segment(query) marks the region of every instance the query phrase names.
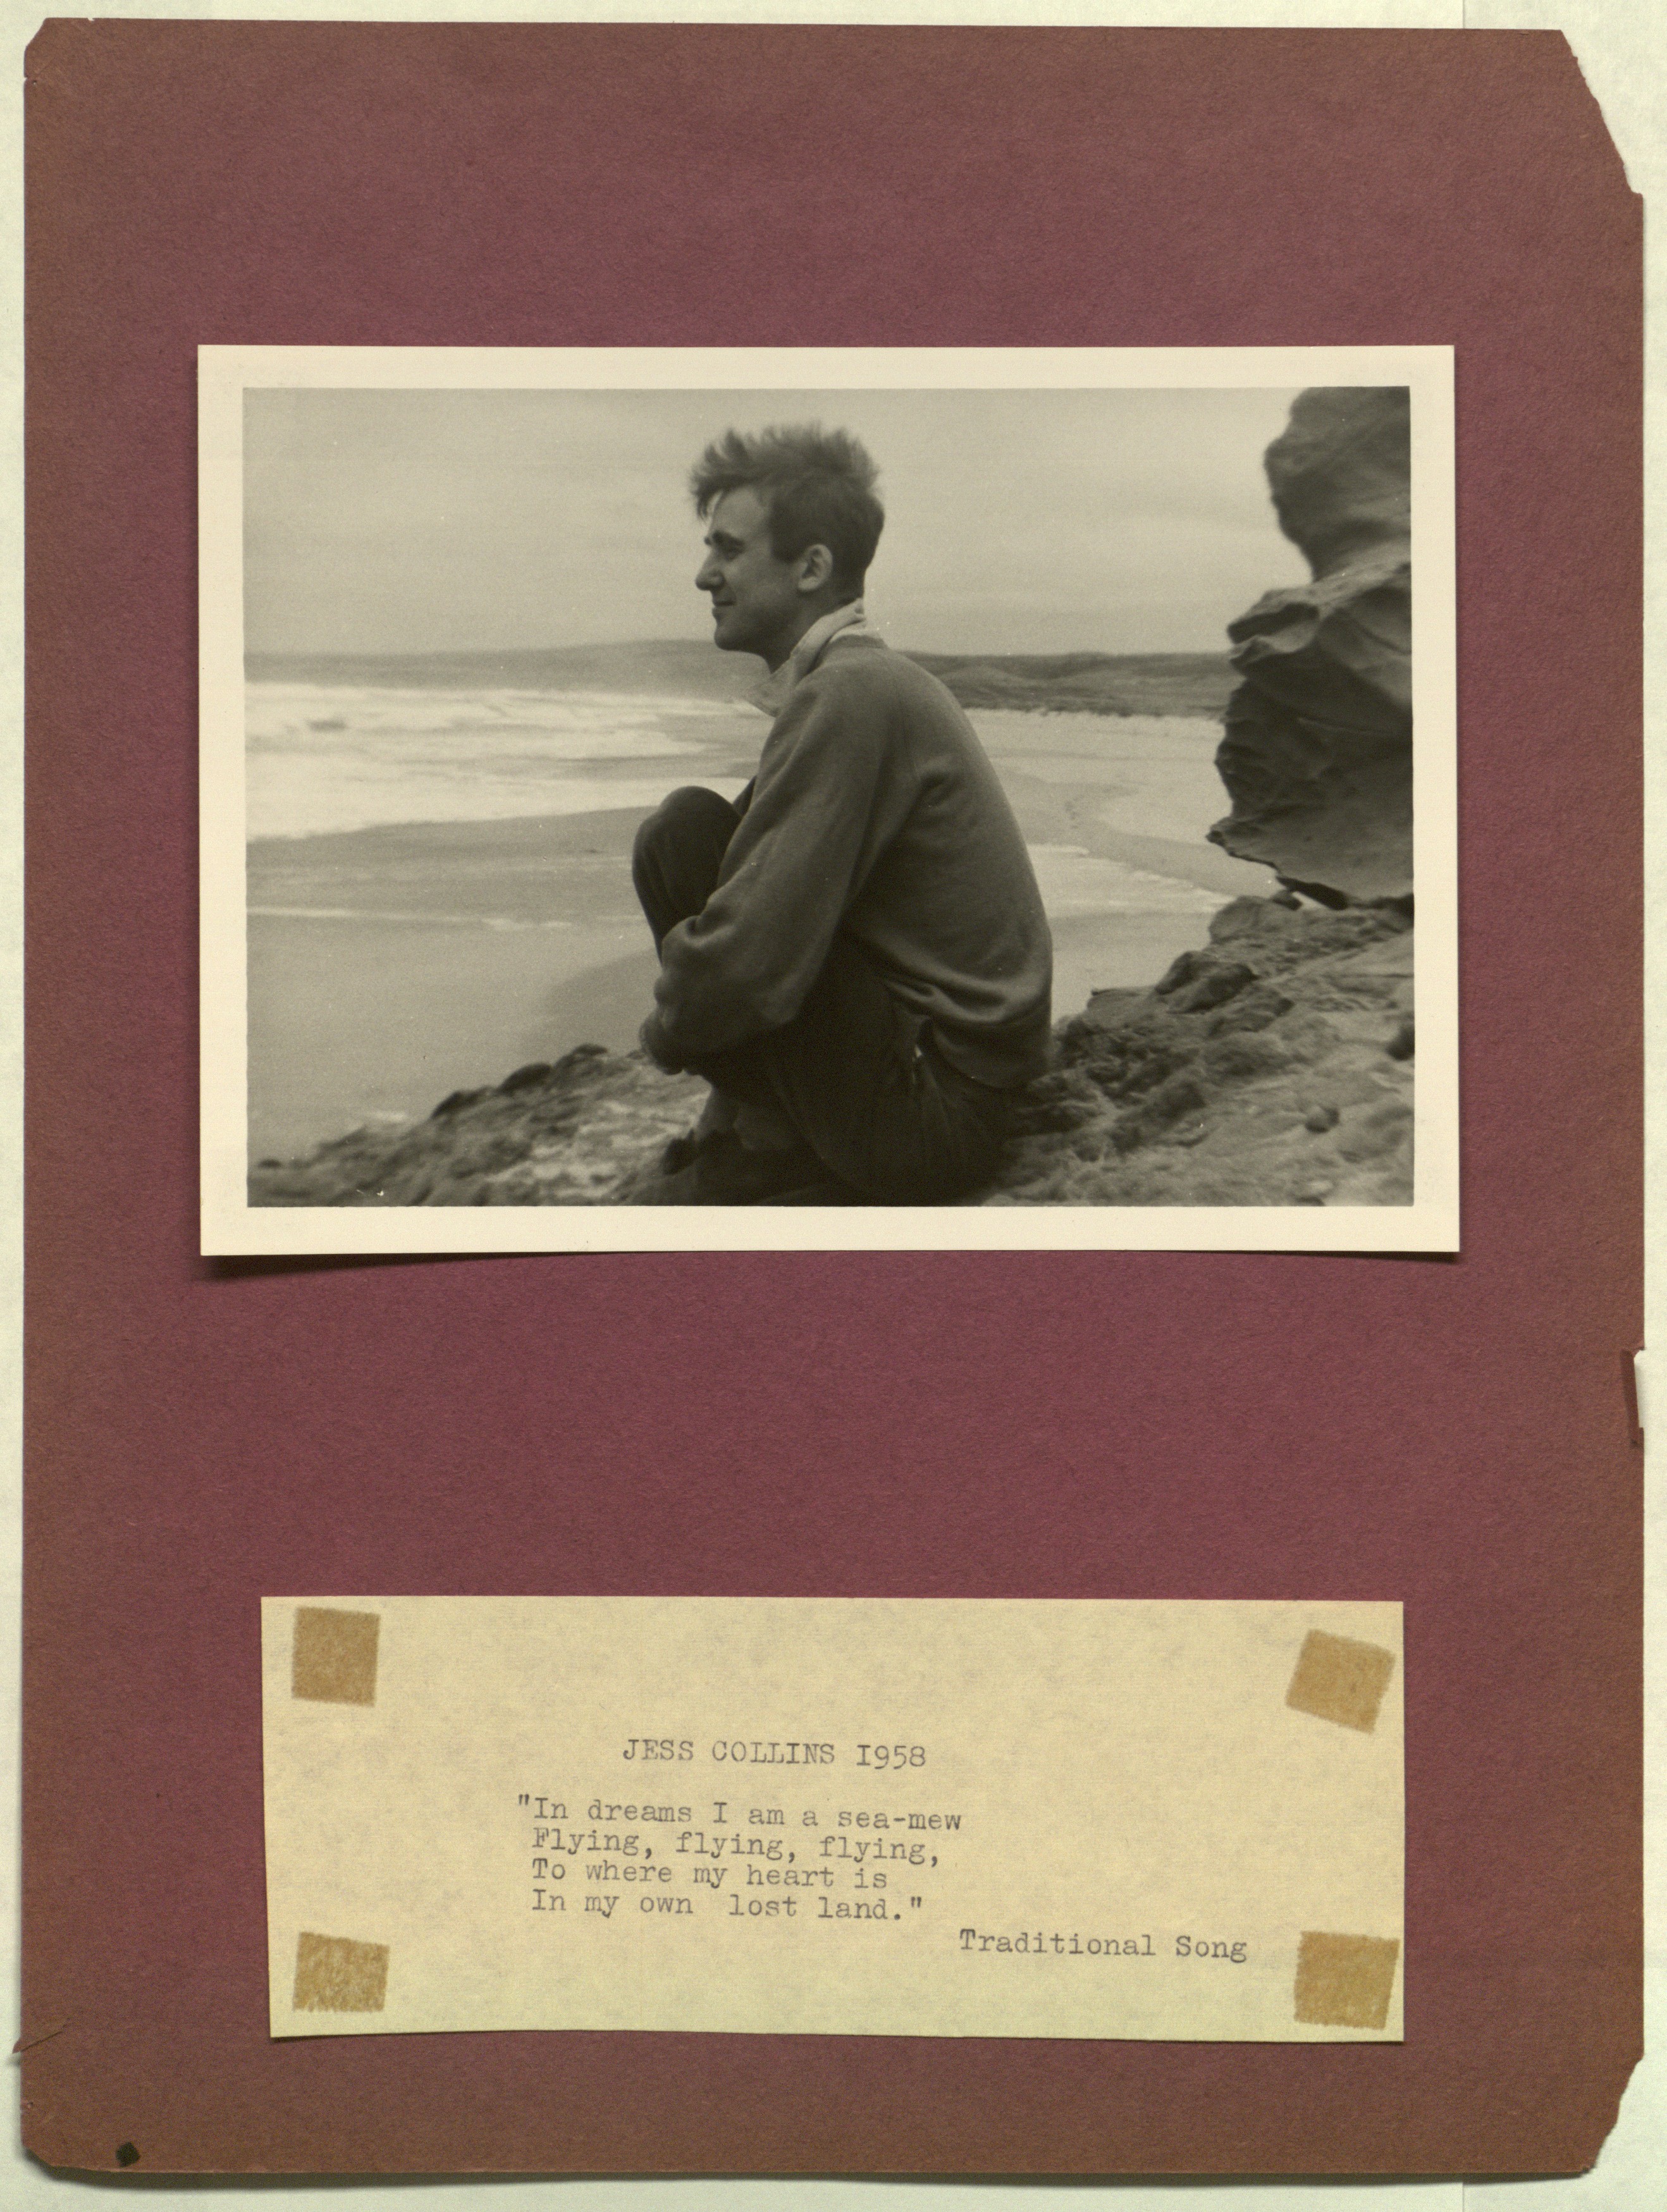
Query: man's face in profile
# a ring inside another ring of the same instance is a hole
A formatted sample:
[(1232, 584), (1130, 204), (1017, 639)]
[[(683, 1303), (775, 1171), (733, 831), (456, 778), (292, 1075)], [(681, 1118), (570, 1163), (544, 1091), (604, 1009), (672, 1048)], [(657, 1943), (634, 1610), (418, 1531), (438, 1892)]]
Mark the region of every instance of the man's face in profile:
[(769, 512), (764, 501), (749, 486), (724, 494), (712, 511), (705, 541), (707, 555), (696, 579), (697, 588), (710, 594), (714, 617), (714, 641), (719, 649), (761, 654), (773, 668), (788, 655), (802, 624), (806, 597), (800, 583), (807, 556), (782, 562), (771, 550)]

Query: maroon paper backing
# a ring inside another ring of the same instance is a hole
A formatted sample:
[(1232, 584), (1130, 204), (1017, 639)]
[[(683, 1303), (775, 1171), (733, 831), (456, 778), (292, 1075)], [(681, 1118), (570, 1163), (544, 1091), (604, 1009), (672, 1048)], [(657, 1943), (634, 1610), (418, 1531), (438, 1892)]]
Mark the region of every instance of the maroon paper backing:
[[(49, 2162), (133, 2168), (1509, 2172), (1579, 2166), (1594, 2157), (1640, 2045), (1640, 1471), (1616, 1366), (1640, 1332), (1640, 216), (1593, 105), (1557, 35), (53, 23), (29, 51), (30, 1340), (25, 2038), (23, 2085), (25, 2140)], [(507, 1257), (443, 1261), (209, 1263), (196, 1258), (194, 355), (198, 341), (343, 344), (1456, 344), (1458, 370), (1464, 1234), (1463, 1259), (1155, 1255)], [(526, 2033), (271, 2043), (266, 2035), (256, 1599), (262, 1591), (539, 1591), (1404, 1598), (1408, 1628), (1409, 1905), (1405, 2046), (1316, 2047)]]

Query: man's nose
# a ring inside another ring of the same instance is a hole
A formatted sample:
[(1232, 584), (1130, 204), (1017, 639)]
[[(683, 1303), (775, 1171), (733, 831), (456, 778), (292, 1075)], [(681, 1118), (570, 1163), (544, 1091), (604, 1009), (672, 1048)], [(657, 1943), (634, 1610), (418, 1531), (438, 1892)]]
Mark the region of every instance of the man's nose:
[(695, 580), (696, 589), (709, 592), (715, 590), (718, 580), (715, 562), (709, 558), (703, 562)]

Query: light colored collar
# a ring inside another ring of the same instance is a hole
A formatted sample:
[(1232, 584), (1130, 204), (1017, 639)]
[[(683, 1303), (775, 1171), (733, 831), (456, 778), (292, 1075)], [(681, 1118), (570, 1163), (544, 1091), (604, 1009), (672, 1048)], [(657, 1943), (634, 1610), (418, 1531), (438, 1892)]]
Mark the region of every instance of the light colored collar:
[(867, 622), (864, 602), (860, 599), (837, 608), (814, 623), (799, 641), (788, 659), (751, 695), (751, 702), (774, 717), (782, 708), (799, 682), (811, 672), (830, 641), (839, 636), (877, 636)]

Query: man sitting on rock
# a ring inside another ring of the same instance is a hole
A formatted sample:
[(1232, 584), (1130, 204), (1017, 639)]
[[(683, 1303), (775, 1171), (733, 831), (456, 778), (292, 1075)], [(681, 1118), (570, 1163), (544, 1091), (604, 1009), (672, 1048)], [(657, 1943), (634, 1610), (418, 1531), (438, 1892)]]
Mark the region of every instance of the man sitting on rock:
[(940, 683), (867, 628), (861, 594), (884, 520), (869, 454), (849, 434), (813, 426), (727, 434), (707, 448), (690, 479), (697, 515), (709, 525), (697, 587), (710, 595), (717, 647), (762, 656), (771, 674), (760, 701), (775, 716), (754, 779), (734, 805), (700, 787), (676, 790), (640, 827), (633, 876), (662, 964), (642, 1043), (659, 1067), (705, 1076), (714, 1094), (691, 1138), (678, 1140), (638, 1203), (923, 1203), (952, 1202), (988, 1181), (999, 1161), (1016, 1091), (1044, 1067), (1049, 1043), (1050, 939), (1031, 865), (1007, 797), (963, 710)]

